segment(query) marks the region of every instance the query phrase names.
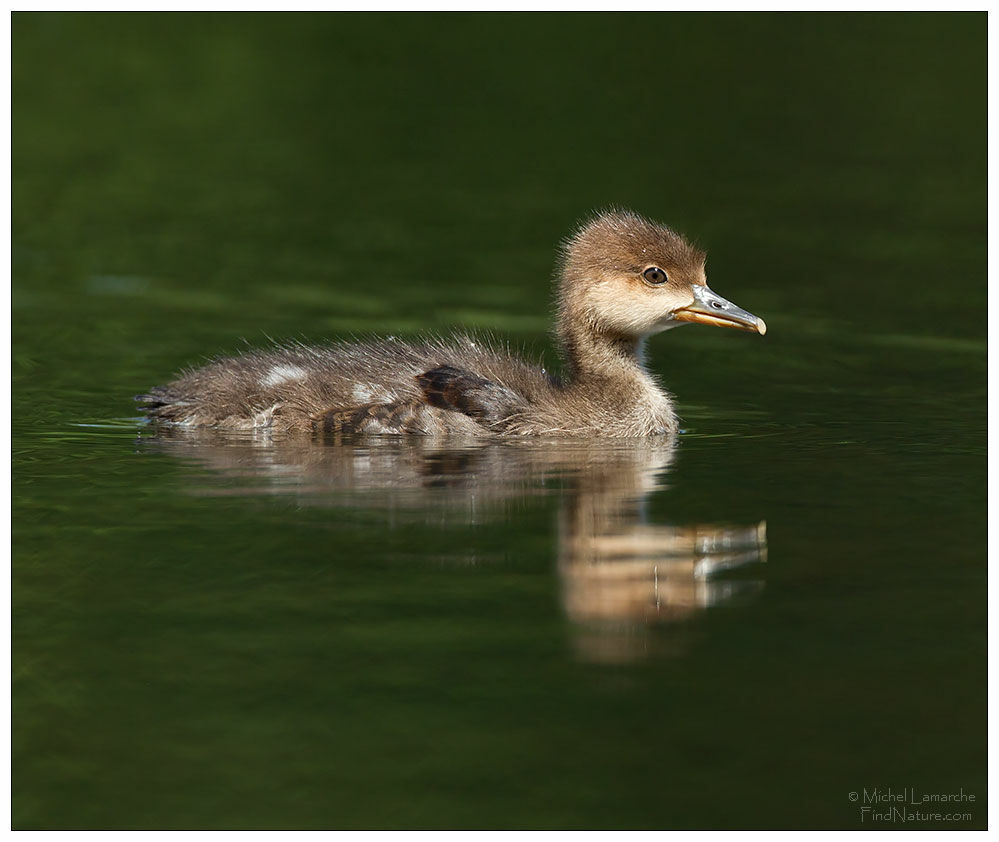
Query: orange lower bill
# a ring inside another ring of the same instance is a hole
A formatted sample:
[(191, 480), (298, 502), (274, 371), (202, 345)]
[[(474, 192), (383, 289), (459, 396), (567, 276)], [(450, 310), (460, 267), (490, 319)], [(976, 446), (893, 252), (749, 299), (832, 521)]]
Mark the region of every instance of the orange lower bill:
[(710, 314), (688, 309), (674, 313), (673, 318), (677, 321), (705, 324), (720, 327), (733, 328), (765, 335), (767, 329), (765, 322), (757, 317), (755, 324), (723, 318)]

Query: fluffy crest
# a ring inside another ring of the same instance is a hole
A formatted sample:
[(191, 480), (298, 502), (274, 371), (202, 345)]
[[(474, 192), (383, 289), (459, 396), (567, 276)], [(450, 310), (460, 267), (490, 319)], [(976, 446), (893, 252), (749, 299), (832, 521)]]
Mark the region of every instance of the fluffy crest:
[(706, 258), (705, 253), (691, 244), (682, 236), (668, 227), (626, 210), (611, 209), (598, 214), (584, 223), (561, 245), (561, 274), (578, 279), (583, 277), (596, 278), (600, 273), (615, 272), (619, 273), (638, 272), (650, 265), (656, 265), (682, 275), (701, 276)]

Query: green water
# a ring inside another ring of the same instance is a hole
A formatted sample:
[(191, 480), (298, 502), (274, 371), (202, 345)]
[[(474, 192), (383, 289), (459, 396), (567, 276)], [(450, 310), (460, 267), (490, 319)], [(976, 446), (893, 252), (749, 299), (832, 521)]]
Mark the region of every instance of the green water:
[[(12, 821), (16, 828), (540, 828), (913, 827), (861, 816), (863, 790), (975, 794), (953, 808), (972, 817), (921, 826), (986, 826), (986, 16), (827, 16), (146, 16), (14, 14), (13, 32), (13, 640)], [(650, 362), (677, 396), (685, 430), (677, 445), (596, 442), (481, 446), (392, 441), (339, 446), (158, 433), (137, 419), (131, 397), (207, 356), (269, 341), (471, 327), (498, 332), (555, 362), (546, 331), (554, 244), (591, 208), (619, 204), (670, 222), (708, 248), (711, 287), (768, 321), (766, 338), (700, 327), (669, 332), (650, 344)]]

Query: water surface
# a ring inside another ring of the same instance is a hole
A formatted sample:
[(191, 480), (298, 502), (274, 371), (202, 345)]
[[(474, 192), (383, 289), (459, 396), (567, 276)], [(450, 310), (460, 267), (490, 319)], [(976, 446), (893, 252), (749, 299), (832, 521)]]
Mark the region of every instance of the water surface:
[[(15, 15), (13, 25), (13, 826), (25, 828), (272, 827), (682, 828), (866, 826), (849, 794), (876, 787), (977, 795), (951, 827), (985, 827), (985, 451), (985, 16), (159, 16)], [(711, 287), (768, 321), (766, 338), (693, 326), (654, 339), (648, 361), (677, 396), (684, 429), (677, 441), (508, 443), (276, 440), (152, 429), (136, 417), (132, 396), (209, 356), (290, 337), (317, 343), (356, 334), (468, 328), (499, 333), (556, 368), (546, 315), (555, 244), (585, 212), (614, 203), (670, 221), (708, 248)]]

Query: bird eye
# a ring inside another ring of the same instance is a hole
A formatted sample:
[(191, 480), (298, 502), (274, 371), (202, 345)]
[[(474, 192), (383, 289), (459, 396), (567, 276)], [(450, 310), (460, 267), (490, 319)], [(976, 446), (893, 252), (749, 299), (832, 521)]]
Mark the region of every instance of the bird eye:
[(646, 269), (643, 273), (644, 279), (651, 284), (659, 285), (665, 283), (668, 279), (666, 273), (660, 268), (654, 266)]

